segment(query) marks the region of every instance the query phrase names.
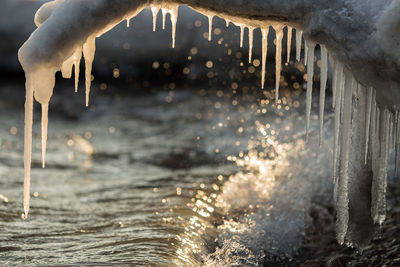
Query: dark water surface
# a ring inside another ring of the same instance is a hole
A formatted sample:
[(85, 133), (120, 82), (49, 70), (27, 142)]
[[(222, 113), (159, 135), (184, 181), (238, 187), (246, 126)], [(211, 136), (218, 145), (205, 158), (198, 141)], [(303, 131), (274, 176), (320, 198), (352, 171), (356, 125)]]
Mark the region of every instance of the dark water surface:
[[(303, 94), (301, 90), (281, 91), (284, 97), (277, 108), (271, 99), (273, 95), (248, 92), (234, 95), (231, 90), (178, 90), (142, 96), (97, 95), (92, 97), (90, 109), (83, 108), (83, 97), (68, 91), (57, 92), (51, 103), (47, 159), (46, 169), (41, 169), (39, 113), (35, 113), (31, 212), (28, 220), (22, 220), (23, 161), (23, 95), (11, 93), (22, 90), (16, 84), (3, 85), (2, 94), (8, 95), (0, 100), (0, 265), (121, 265), (236, 266), (241, 265), (254, 266), (262, 264), (265, 254), (291, 255), (299, 245), (307, 222), (308, 210), (313, 192), (326, 188), (325, 183), (330, 184), (329, 143), (318, 149), (311, 145), (319, 140), (313, 131), (309, 148), (305, 150), (304, 135)], [(326, 129), (331, 125), (328, 118)]]

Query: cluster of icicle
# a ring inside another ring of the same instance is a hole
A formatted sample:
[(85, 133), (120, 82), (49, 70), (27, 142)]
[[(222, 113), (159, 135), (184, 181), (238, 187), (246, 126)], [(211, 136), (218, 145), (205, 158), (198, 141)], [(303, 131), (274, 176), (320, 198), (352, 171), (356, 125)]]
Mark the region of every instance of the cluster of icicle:
[[(335, 110), (334, 123), (333, 165), (334, 167), (335, 201), (337, 212), (337, 237), (340, 244), (344, 243), (348, 233), (349, 215), (349, 185), (356, 174), (349, 169), (350, 157), (350, 149), (352, 145), (352, 123), (357, 123), (357, 118), (352, 119), (353, 101), (353, 94), (366, 95), (364, 106), (360, 104), (365, 112), (361, 115), (358, 109), (357, 117), (365, 116), (363, 146), (365, 150), (363, 163), (371, 162), (373, 175), (372, 182), (372, 200), (370, 213), (374, 223), (381, 223), (385, 220), (386, 204), (385, 196), (388, 160), (390, 148), (396, 147), (396, 168), (397, 166), (397, 150), (400, 139), (399, 118), (399, 113), (392, 114), (388, 109), (381, 109), (377, 106), (375, 98), (375, 90), (371, 88), (366, 88), (357, 83), (350, 71), (340, 62), (331, 60), (334, 72), (332, 85), (333, 97), (333, 106)], [(54, 74), (44, 69), (38, 69), (26, 74), (25, 139), (24, 163), (25, 169), (24, 176), (24, 205), (25, 219), (28, 215), (30, 196), (30, 170), (31, 166), (33, 97), (42, 104), (42, 154), (43, 168), (45, 164), (45, 158), (47, 134), (48, 115), (48, 105), (54, 85)], [(260, 25), (262, 36), (262, 66), (261, 87), (264, 89), (268, 43), (268, 36), (270, 28), (274, 29), (276, 38), (276, 80), (275, 89), (276, 101), (279, 97), (279, 82), (280, 84), (282, 43), (285, 26), (287, 35), (287, 62), (289, 62), (291, 54), (292, 27), (280, 24)], [(63, 63), (61, 69), (63, 78), (70, 78), (74, 66), (75, 78), (75, 92), (78, 88), (79, 68), (82, 52), (84, 57), (85, 63), (86, 106), (88, 106), (91, 81), (91, 72), (95, 51), (95, 36), (90, 36), (82, 47), (77, 47), (75, 53)], [(309, 135), (314, 68), (314, 51), (317, 44), (310, 41), (305, 41), (305, 58), (304, 63), (307, 67), (306, 116), (306, 139)], [(319, 116), (320, 126), (319, 130), (320, 144), (323, 138), (323, 124), (325, 104), (325, 91), (327, 82), (328, 66), (328, 55), (327, 48), (320, 43), (321, 61), (320, 105)], [(169, 14), (172, 26), (172, 47), (175, 47), (175, 36), (178, 17), (178, 5), (156, 6), (152, 5), (150, 8), (153, 15), (153, 31), (156, 30), (157, 15), (161, 9), (162, 15), (162, 28), (165, 29), (166, 14)], [(253, 36), (254, 26), (248, 26), (242, 22), (238, 23), (232, 22), (240, 28), (240, 46), (243, 46), (244, 29), (248, 28), (249, 52), (249, 62), (252, 62)], [(300, 61), (302, 41), (302, 30), (296, 30), (296, 60)], [(209, 23), (209, 40), (211, 40), (213, 15), (207, 15)], [(347, 243), (351, 244), (351, 238), (347, 238)], [(126, 18), (128, 28), (130, 18)], [(227, 27), (231, 21), (226, 20)]]

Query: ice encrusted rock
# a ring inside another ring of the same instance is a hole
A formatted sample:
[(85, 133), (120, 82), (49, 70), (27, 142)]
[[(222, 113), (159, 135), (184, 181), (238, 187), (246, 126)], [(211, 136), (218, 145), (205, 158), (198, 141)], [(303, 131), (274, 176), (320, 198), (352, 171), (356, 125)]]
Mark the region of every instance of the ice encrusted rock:
[[(368, 243), (371, 237), (372, 222), (381, 224), (385, 217), (385, 198), (387, 169), (391, 139), (395, 136), (393, 144), (397, 148), (398, 135), (392, 133), (393, 129), (398, 129), (398, 114), (400, 99), (400, 15), (400, 0), (333, 0), (328, 3), (324, 0), (156, 0), (56, 0), (43, 5), (35, 17), (35, 23), (39, 26), (21, 48), (18, 56), (26, 75), (27, 84), (25, 140), (25, 184), (24, 205), (25, 215), (29, 213), (29, 199), (32, 116), (32, 107), (33, 97), (42, 104), (44, 121), (43, 125), (47, 127), (47, 109), (54, 85), (54, 74), (61, 69), (69, 77), (72, 70), (72, 58), (83, 49), (87, 68), (86, 72), (87, 100), (90, 87), (90, 68), (95, 49), (95, 38), (106, 32), (122, 21), (128, 21), (146, 7), (151, 6), (153, 10), (169, 13), (174, 28), (178, 19), (178, 5), (187, 5), (210, 18), (218, 16), (241, 27), (243, 33), (244, 27), (261, 29), (265, 41), (271, 29), (276, 29), (280, 48), (282, 27), (296, 28), (297, 45), (302, 35), (308, 43), (308, 92), (307, 123), (310, 119), (315, 44), (321, 44), (324, 56), (324, 81), (326, 77), (326, 50), (336, 62), (333, 85), (335, 113), (334, 164), (335, 197), (337, 212), (338, 241), (350, 245), (362, 245)], [(279, 88), (280, 64), (276, 68), (276, 98)], [(368, 107), (367, 88), (373, 88), (373, 101)], [(364, 161), (367, 154), (367, 167), (363, 167)], [(264, 42), (263, 59), (267, 50)], [(276, 57), (280, 62), (281, 55), (277, 53)], [(173, 30), (172, 44), (176, 36)], [(263, 60), (263, 73), (265, 70), (265, 60)], [(355, 150), (350, 153), (350, 147)], [(319, 114), (323, 114), (323, 107)], [(369, 148), (365, 149), (365, 142)]]

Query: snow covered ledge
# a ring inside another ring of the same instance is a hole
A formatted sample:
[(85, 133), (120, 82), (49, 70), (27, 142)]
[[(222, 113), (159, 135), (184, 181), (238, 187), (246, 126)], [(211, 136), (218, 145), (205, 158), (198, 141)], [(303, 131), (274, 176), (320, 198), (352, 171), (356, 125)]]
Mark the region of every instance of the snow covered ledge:
[[(400, 87), (400, 0), (330, 0), (273, 0), (119, 0), (55, 0), (42, 6), (34, 18), (38, 27), (19, 51), (19, 59), (26, 75), (25, 152), (24, 209), (26, 217), (29, 211), (33, 97), (42, 104), (42, 141), (43, 163), (45, 158), (48, 104), (55, 84), (54, 73), (61, 69), (64, 77), (71, 77), (73, 65), (78, 66), (83, 52), (86, 65), (86, 104), (89, 98), (91, 65), (95, 50), (95, 39), (122, 21), (136, 16), (143, 8), (150, 6), (154, 16), (161, 10), (164, 16), (169, 12), (173, 28), (173, 44), (179, 4), (187, 5), (209, 17), (211, 23), (213, 16), (219, 16), (236, 24), (242, 29), (247, 26), (251, 35), (252, 29), (260, 27), (263, 35), (263, 67), (266, 59), (269, 26), (273, 27), (277, 35), (276, 76), (280, 75), (280, 50), (283, 25), (296, 28), (296, 36), (300, 44), (302, 31), (307, 42), (306, 49), (309, 78), (313, 75), (314, 48), (316, 43), (320, 43), (322, 54), (322, 80), (326, 81), (327, 62), (326, 50), (334, 60), (333, 90), (335, 110), (334, 151), (333, 155), (335, 178), (335, 199), (337, 211), (337, 234), (339, 243), (364, 244), (370, 240), (372, 223), (382, 223), (385, 218), (386, 173), (390, 144), (397, 148), (400, 141), (399, 117)], [(312, 81), (307, 86), (307, 117), (311, 112)], [(321, 82), (320, 114), (323, 116), (325, 83)], [(356, 95), (354, 105), (354, 111), (352, 116), (352, 95)], [(76, 86), (80, 68), (75, 68)], [(350, 146), (358, 149), (354, 154), (349, 152)], [(276, 93), (280, 89), (277, 82)], [(323, 121), (321, 116), (321, 130)]]
[(46, 65), (54, 70), (59, 70), (63, 62), (67, 59), (92, 36), (99, 36), (112, 28), (123, 20), (133, 17), (145, 7), (153, 4), (160, 7), (181, 4), (189, 6), (206, 15), (216, 15), (238, 23), (245, 23), (249, 26), (257, 27), (278, 22), (303, 30), (305, 39), (325, 45), (330, 53), (349, 67), (359, 82), (366, 86), (372, 86), (378, 89), (377, 100), (380, 106), (385, 105), (398, 109), (400, 101), (400, 15), (400, 0), (335, 0), (327, 2), (323, 0), (205, 0), (166, 0), (162, 1), (140, 0), (121, 0), (115, 1), (99, 0), (93, 1), (71, 0), (56, 0), (44, 5), (35, 17), (36, 24), (45, 22), (43, 26), (37, 29), (19, 51), (19, 58), (24, 70), (28, 71), (38, 65)]

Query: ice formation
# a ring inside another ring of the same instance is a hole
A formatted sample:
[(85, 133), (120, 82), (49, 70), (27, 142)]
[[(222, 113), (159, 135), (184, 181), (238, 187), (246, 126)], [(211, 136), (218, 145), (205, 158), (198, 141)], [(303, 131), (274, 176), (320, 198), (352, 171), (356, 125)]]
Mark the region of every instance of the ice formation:
[(290, 61), (291, 51), (292, 31), (292, 27), (288, 26), (287, 27), (287, 63), (291, 62)]
[(261, 88), (264, 89), (265, 80), (266, 70), (267, 51), (268, 47), (268, 38), (269, 28), (263, 28), (261, 29), (262, 35), (262, 65), (261, 84)]
[(252, 61), (252, 57), (253, 43), (253, 36), (254, 28), (252, 27), (248, 27), (248, 31), (249, 47), (249, 63), (253, 62)]
[(397, 164), (400, 135), (399, 111), (400, 89), (399, 72), (400, 66), (400, 33), (398, 29), (400, 4), (399, 0), (358, 0), (332, 1), (328, 8), (323, 0), (299, 0), (281, 1), (255, 0), (243, 6), (242, 1), (222, 0), (172, 0), (156, 1), (134, 0), (108, 1), (56, 0), (45, 4), (36, 12), (35, 21), (38, 27), (21, 48), (18, 55), (26, 75), (24, 175), (24, 211), (27, 218), (29, 211), (31, 155), (32, 147), (33, 98), (42, 105), (42, 150), (44, 167), (47, 133), (47, 114), (57, 71), (61, 70), (64, 78), (71, 77), (73, 65), (75, 70), (75, 91), (79, 75), (79, 63), (83, 52), (85, 64), (86, 106), (89, 102), (92, 63), (95, 52), (95, 38), (106, 32), (122, 21), (128, 21), (149, 5), (153, 16), (153, 30), (156, 30), (156, 17), (160, 9), (162, 13), (162, 28), (165, 29), (166, 15), (170, 15), (172, 30), (172, 47), (175, 47), (175, 31), (178, 18), (178, 4), (186, 4), (209, 18), (209, 40), (211, 40), (213, 16), (218, 16), (240, 27), (240, 45), (242, 46), (245, 26), (249, 31), (249, 62), (251, 62), (253, 42), (253, 30), (260, 27), (262, 35), (262, 64), (261, 87), (264, 88), (268, 45), (268, 35), (274, 28), (276, 36), (276, 100), (279, 96), (283, 28), (287, 26), (287, 62), (290, 58), (292, 28), (296, 29), (296, 60), (300, 62), (302, 40), (304, 36), (304, 63), (307, 67), (306, 136), (309, 136), (314, 70), (314, 51), (318, 47), (321, 52), (320, 121), (320, 144), (323, 140), (323, 122), (328, 69), (328, 50), (333, 71), (332, 88), (334, 113), (334, 129), (333, 158), (335, 191), (334, 197), (337, 214), (337, 240), (342, 244), (363, 246), (370, 241), (373, 223), (382, 224), (385, 218), (386, 202), (387, 167), (391, 150), (395, 147)]
[(276, 35), (276, 53), (275, 60), (276, 64), (275, 67), (276, 71), (275, 86), (275, 97), (276, 103), (278, 102), (279, 94), (279, 87), (281, 70), (282, 59), (281, 61), (282, 48), (283, 30), (283, 26), (279, 25), (280, 26), (275, 26), (274, 28)]
[(306, 43), (305, 48), (307, 48), (307, 51), (305, 61), (308, 65), (307, 72), (307, 83), (306, 102), (306, 141), (308, 138), (310, 123), (311, 110), (312, 98), (313, 77), (314, 71), (314, 53), (315, 43), (314, 43), (310, 41)]
[(327, 50), (325, 46), (324, 45), (320, 45), (321, 57), (321, 65), (320, 86), (320, 109), (319, 114), (320, 124), (319, 141), (319, 145), (321, 146), (323, 138), (323, 125), (324, 119), (325, 99), (325, 95), (327, 79), (328, 69), (328, 61)]
[(212, 35), (212, 25), (213, 17), (212, 15), (208, 15), (208, 23), (209, 27), (208, 36), (208, 41), (211, 41)]

